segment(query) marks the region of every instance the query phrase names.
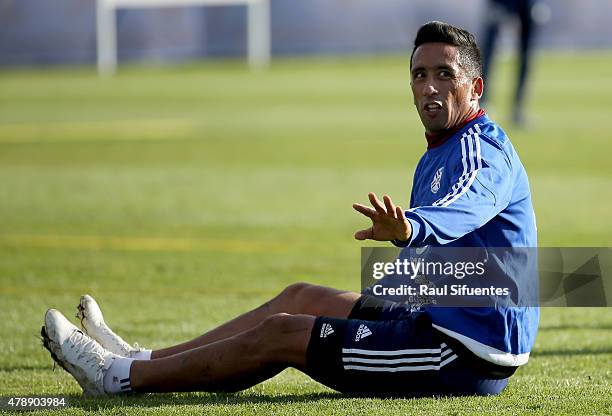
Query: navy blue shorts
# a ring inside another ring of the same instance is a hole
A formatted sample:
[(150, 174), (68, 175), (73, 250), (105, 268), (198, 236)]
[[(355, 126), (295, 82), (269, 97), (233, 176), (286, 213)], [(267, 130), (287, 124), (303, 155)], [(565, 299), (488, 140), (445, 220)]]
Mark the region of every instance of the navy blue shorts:
[(494, 365), (475, 356), (459, 343), (432, 327), (428, 314), (421, 312), (412, 312), (400, 304), (363, 295), (347, 319), (320, 317), (316, 318), (307, 352), (307, 373), (316, 380), (338, 391), (351, 394), (411, 397), (441, 395), (498, 395), (507, 386), (509, 376), (517, 369)]

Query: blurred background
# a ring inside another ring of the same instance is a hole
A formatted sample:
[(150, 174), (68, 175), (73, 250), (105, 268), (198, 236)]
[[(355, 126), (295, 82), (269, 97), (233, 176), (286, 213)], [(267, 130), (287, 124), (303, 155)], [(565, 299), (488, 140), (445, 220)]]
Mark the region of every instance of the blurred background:
[[(299, 279), (358, 291), (361, 244), (353, 239), (353, 233), (368, 223), (351, 209), (352, 202), (366, 202), (368, 192), (389, 193), (398, 204), (408, 206), (413, 171), (427, 144), (413, 104), (409, 83), (409, 57), (417, 27), (435, 18), (473, 30), (491, 58), (486, 110), (507, 130), (530, 175), (541, 246), (610, 246), (612, 233), (612, 127), (608, 124), (612, 108), (612, 25), (612, 2), (605, 0), (488, 1), (482, 0), (271, 0), (269, 6), (269, 63), (265, 57), (254, 69), (247, 64), (248, 14), (246, 6), (118, 8), (116, 15), (117, 72), (97, 73), (96, 1), (90, 0), (0, 0), (0, 329), (0, 389), (3, 394), (25, 392), (33, 379), (41, 392), (78, 391), (71, 381), (58, 386), (49, 370), (50, 361), (34, 337), (47, 307), (55, 306), (70, 316), (81, 293), (96, 295), (113, 327), (132, 341), (154, 348), (183, 340), (273, 296), (287, 284)], [(610, 359), (610, 309), (543, 311), (543, 325), (537, 348), (543, 355), (516, 381), (548, 391), (526, 397), (556, 397), (556, 404), (568, 403), (583, 387), (609, 389), (599, 358)], [(589, 382), (558, 385), (563, 376), (563, 355), (570, 344), (575, 367), (589, 370)]]
[[(365, 0), (270, 0), (271, 49), (274, 56), (337, 54), (378, 54), (391, 51), (403, 51), (411, 46), (416, 29), (428, 20), (442, 20), (464, 27), (475, 33), (482, 32), (483, 19), (491, 13), (487, 0), (388, 0), (381, 2)], [(164, 63), (214, 57), (238, 57), (246, 54), (247, 10), (243, 5), (221, 7), (195, 7), (120, 9), (117, 14), (118, 51), (120, 60)], [(0, 65), (72, 64), (93, 64), (96, 56), (96, 2), (92, 0), (56, 0), (52, 2), (37, 0), (0, 0)], [(612, 43), (612, 29), (607, 23), (612, 11), (612, 2), (605, 0), (591, 0), (584, 2), (572, 0), (542, 0), (532, 2), (535, 7), (530, 11), (537, 22), (544, 25), (538, 34), (537, 45), (546, 49), (579, 49), (608, 48)], [(511, 28), (504, 32), (504, 45), (511, 46)]]

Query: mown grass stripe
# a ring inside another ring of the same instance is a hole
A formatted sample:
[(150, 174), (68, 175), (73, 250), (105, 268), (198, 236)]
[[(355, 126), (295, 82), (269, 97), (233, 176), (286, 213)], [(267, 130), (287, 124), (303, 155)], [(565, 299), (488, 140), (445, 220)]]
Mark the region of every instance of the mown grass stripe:
[(100, 139), (117, 141), (126, 140), (174, 140), (191, 137), (195, 130), (193, 119), (124, 119), (118, 120), (81, 121), (77, 120), (28, 123), (22, 123), (0, 124), (0, 144), (77, 141), (75, 142), (92, 142)]
[(288, 251), (287, 246), (272, 242), (263, 242), (256, 240), (231, 240), (159, 237), (94, 236), (55, 235), (17, 234), (5, 234), (0, 236), (0, 245), (7, 247), (23, 248), (74, 249), (159, 252), (186, 252), (209, 251), (248, 253), (253, 252), (281, 252)]

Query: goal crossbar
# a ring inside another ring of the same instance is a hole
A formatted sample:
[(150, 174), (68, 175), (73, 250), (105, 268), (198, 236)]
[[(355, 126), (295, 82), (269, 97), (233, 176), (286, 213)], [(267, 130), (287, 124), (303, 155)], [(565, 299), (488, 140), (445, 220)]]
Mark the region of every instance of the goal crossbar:
[(116, 10), (123, 8), (131, 9), (155, 7), (219, 6), (242, 5), (247, 6), (247, 39), (248, 61), (251, 68), (262, 68), (268, 66), (270, 59), (270, 0), (97, 0), (96, 20), (97, 42), (97, 63), (98, 73), (102, 76), (114, 75), (117, 68), (117, 37)]

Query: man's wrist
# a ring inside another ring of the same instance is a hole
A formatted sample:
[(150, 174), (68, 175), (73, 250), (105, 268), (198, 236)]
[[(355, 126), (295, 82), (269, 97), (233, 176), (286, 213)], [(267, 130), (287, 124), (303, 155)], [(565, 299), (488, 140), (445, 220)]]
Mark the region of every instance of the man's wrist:
[(402, 235), (400, 236), (396, 236), (396, 238), (390, 241), (394, 244), (399, 247), (404, 247), (408, 246), (411, 240), (412, 233), (412, 229), (411, 225), (409, 221), (407, 221), (407, 228), (406, 232)]
[(411, 240), (412, 232), (412, 226), (409, 220), (405, 220), (405, 226), (406, 228), (404, 232), (400, 235), (396, 235), (395, 241), (405, 242), (409, 242)]
[(393, 239), (395, 240), (391, 240), (391, 243), (398, 247), (406, 247), (409, 245), (410, 241), (411, 240), (403, 240)]

